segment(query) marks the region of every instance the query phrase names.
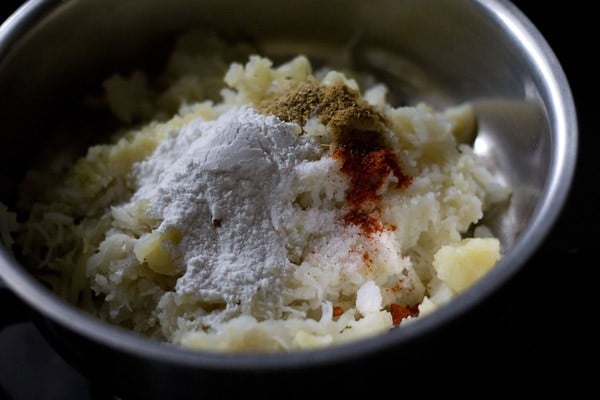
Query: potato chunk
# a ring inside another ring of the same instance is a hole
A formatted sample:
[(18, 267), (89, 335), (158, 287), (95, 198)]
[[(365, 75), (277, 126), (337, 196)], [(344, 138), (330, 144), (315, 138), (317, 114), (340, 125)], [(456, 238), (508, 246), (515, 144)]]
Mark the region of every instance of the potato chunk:
[(500, 244), (498, 240), (494, 238), (472, 238), (463, 240), (459, 243), (450, 245), (442, 246), (439, 251), (435, 254), (433, 264), (439, 278), (443, 281), (453, 290), (458, 293), (463, 291), (472, 285), (493, 267), (500, 258)]
[(134, 252), (138, 260), (145, 263), (148, 267), (158, 274), (174, 276), (178, 273), (172, 252), (173, 246), (178, 244), (181, 239), (181, 233), (173, 228), (164, 232), (160, 232), (155, 230), (150, 233), (146, 234), (139, 238), (134, 247)]

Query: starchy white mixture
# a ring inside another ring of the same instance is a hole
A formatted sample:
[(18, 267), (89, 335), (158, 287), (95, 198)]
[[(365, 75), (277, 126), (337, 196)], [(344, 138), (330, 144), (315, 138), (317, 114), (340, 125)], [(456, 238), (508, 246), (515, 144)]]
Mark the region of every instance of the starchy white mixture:
[[(147, 160), (135, 166), (134, 175), (139, 186), (127, 208), (139, 201), (148, 202), (148, 215), (162, 221), (157, 230), (142, 237), (134, 247), (134, 254), (158, 273), (181, 276), (176, 283), (176, 292), (200, 302), (223, 307), (222, 312), (214, 312), (204, 318), (214, 324), (224, 322), (240, 311), (261, 318), (282, 318), (286, 280), (295, 267), (288, 258), (286, 247), (288, 243), (287, 221), (294, 217), (294, 188), (305, 176), (298, 167), (307, 164), (306, 160), (319, 158), (323, 152), (318, 144), (300, 135), (298, 125), (284, 122), (275, 117), (258, 114), (252, 107), (233, 107), (214, 121), (194, 120), (180, 130), (173, 131)], [(160, 236), (176, 235), (176, 242), (166, 260), (155, 262), (149, 249)]]
[[(129, 129), (118, 133), (113, 143), (92, 146), (85, 157), (78, 159), (58, 185), (47, 185), (43, 173), (33, 171), (23, 185), (23, 202), (30, 216), (18, 225), (0, 206), (0, 235), (9, 248), (14, 235), (19, 251), (39, 276), (61, 296), (105, 320), (159, 340), (193, 348), (226, 351), (288, 351), (326, 346), (380, 333), (430, 313), (472, 285), (501, 258), (500, 242), (480, 222), (486, 212), (507, 198), (508, 193), (478, 161), (469, 144), (476, 132), (476, 118), (468, 103), (439, 112), (426, 105), (394, 107), (385, 102), (387, 88), (381, 83), (364, 89), (349, 73), (323, 69), (315, 71), (307, 58), (301, 55), (277, 67), (266, 57), (255, 55), (228, 65), (218, 55), (220, 46), (198, 46), (197, 41), (213, 40), (193, 34), (182, 38), (168, 65), (159, 92), (139, 70), (129, 77), (115, 76), (106, 81), (108, 105)], [(215, 91), (218, 76), (224, 77), (222, 91)]]

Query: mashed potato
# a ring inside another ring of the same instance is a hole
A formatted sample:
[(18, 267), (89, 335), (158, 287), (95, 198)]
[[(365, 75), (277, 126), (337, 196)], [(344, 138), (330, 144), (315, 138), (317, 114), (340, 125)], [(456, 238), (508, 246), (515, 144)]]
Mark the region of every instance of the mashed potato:
[[(472, 285), (501, 258), (501, 245), (495, 237), (473, 237), (473, 229), (490, 209), (507, 198), (508, 193), (478, 161), (469, 144), (476, 132), (476, 117), (468, 103), (440, 112), (425, 104), (395, 107), (387, 103), (384, 83), (363, 87), (348, 73), (323, 68), (316, 70), (302, 54), (278, 66), (262, 55), (240, 56), (249, 49), (223, 46), (213, 38), (191, 33), (180, 40), (157, 86), (141, 71), (105, 81), (107, 105), (124, 126), (111, 143), (96, 145), (74, 163), (59, 184), (46, 187), (43, 172), (32, 171), (24, 185), (23, 203), (29, 217), (19, 225), (16, 248), (56, 293), (106, 321), (159, 340), (193, 348), (226, 351), (288, 351), (326, 346), (384, 332), (435, 310)], [(8, 242), (8, 215), (2, 208), (2, 237)], [(31, 202), (32, 186), (39, 195)]]

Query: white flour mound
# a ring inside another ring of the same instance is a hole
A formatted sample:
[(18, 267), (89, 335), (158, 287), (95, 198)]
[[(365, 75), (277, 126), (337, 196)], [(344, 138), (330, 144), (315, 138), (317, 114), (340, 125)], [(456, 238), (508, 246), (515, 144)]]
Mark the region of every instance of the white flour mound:
[(239, 107), (229, 111), (213, 121), (195, 120), (165, 139), (152, 156), (137, 166), (135, 172), (139, 186), (132, 201), (147, 199), (150, 205), (149, 212), (152, 217), (162, 220), (159, 231), (177, 230), (183, 236), (176, 251), (181, 257), (185, 272), (176, 285), (176, 292), (209, 304), (224, 305), (228, 311), (239, 308), (245, 313), (261, 318), (275, 318), (281, 316), (286, 279), (293, 267), (287, 256), (285, 234), (279, 224), (293, 212), (294, 186), (298, 184), (297, 167), (321, 155), (320, 146), (305, 137), (298, 137), (298, 125), (281, 121), (273, 116), (265, 116), (248, 107)]

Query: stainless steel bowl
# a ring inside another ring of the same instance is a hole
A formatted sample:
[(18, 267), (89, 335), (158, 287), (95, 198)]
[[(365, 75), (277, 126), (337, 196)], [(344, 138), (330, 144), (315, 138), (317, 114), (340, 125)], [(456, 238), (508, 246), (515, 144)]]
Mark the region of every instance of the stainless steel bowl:
[[(576, 161), (578, 135), (575, 110), (570, 88), (556, 57), (536, 28), (512, 3), (504, 0), (349, 0), (255, 1), (211, 0), (144, 0), (30, 0), (0, 27), (0, 118), (4, 126), (0, 134), (3, 152), (0, 162), (0, 201), (13, 205), (18, 181), (42, 149), (48, 135), (67, 125), (88, 126), (91, 135), (102, 130), (102, 118), (81, 108), (81, 99), (110, 73), (162, 59), (174, 35), (191, 27), (208, 27), (224, 34), (252, 38), (266, 54), (276, 59), (303, 52), (315, 60), (344, 64), (369, 71), (389, 84), (398, 103), (426, 101), (440, 107), (465, 101), (475, 104), (480, 132), (474, 150), (484, 158), (497, 176), (515, 190), (509, 206), (488, 221), (508, 253), (492, 271), (462, 295), (433, 314), (382, 335), (333, 348), (285, 354), (216, 354), (173, 348), (105, 324), (56, 297), (27, 272), (4, 248), (0, 248), (0, 275), (6, 286), (32, 308), (38, 327), (59, 352), (84, 373), (108, 384), (114, 393), (155, 398), (204, 391), (220, 376), (261, 383), (261, 378), (270, 374), (290, 375), (332, 366), (354, 365), (391, 350), (400, 355), (430, 333), (463, 315), (504, 285), (535, 253), (559, 216), (570, 188)], [(310, 378), (325, 382), (327, 377), (316, 375)]]

